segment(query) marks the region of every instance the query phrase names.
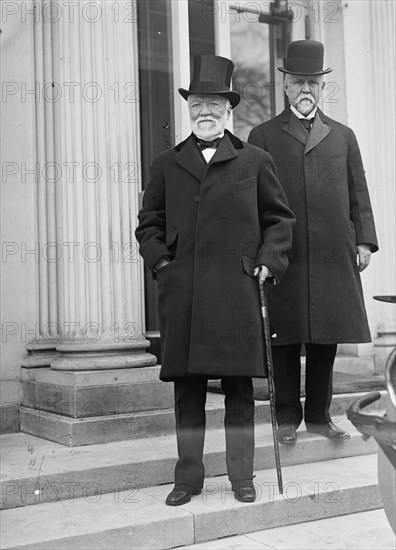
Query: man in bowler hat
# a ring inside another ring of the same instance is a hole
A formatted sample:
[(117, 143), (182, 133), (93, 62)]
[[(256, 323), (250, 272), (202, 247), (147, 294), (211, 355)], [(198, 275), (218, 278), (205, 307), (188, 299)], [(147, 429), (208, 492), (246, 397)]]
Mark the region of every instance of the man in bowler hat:
[(323, 45), (318, 41), (302, 40), (289, 44), (285, 68), (279, 68), (284, 74), (284, 89), (290, 104), (280, 115), (258, 126), (251, 131), (248, 141), (269, 152), (274, 159), (280, 181), (296, 219), (293, 235), (293, 245), (288, 254), (290, 265), (281, 283), (269, 289), (269, 314), (273, 334), (272, 347), (275, 380), (278, 439), (283, 444), (295, 444), (303, 413), (300, 398), (300, 354), (303, 343), (306, 351), (306, 369), (304, 418), (307, 431), (335, 440), (349, 439), (349, 435), (332, 423), (329, 411), (332, 395), (332, 373), (338, 343), (362, 343), (371, 341), (364, 304), (360, 274), (369, 264), (371, 255), (378, 247), (371, 205), (359, 148), (353, 130), (327, 117), (318, 107), (324, 85), (324, 75), (333, 69), (323, 67)]
[(205, 404), (208, 379), (220, 379), (225, 396), (225, 422), (227, 471), (236, 499), (242, 502), (253, 502), (256, 496), (253, 479), (254, 433), (254, 407), (252, 377), (264, 377), (264, 360), (261, 323), (256, 276), (264, 280), (269, 277), (279, 283), (288, 265), (287, 252), (290, 246), (294, 217), (289, 208), (270, 156), (259, 148), (241, 141), (225, 129), (232, 110), (240, 100), (239, 94), (229, 89), (234, 64), (228, 59), (211, 55), (194, 57), (192, 77), (189, 89), (180, 88), (179, 92), (188, 104), (192, 133), (185, 141), (159, 155), (152, 164), (150, 180), (145, 191), (136, 236), (140, 244), (140, 253), (158, 284), (162, 355), (160, 379), (174, 382), (174, 392), (178, 459), (175, 469), (175, 487), (165, 500), (168, 505), (176, 506), (184, 504), (201, 492), (204, 481), (203, 449), (205, 430)]

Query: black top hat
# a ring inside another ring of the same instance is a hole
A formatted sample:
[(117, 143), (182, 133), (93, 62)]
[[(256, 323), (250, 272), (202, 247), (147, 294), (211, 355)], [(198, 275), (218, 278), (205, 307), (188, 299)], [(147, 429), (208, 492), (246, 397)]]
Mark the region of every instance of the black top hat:
[(301, 40), (299, 41), (295, 41), (289, 44), (287, 54), (286, 64), (285, 68), (279, 67), (278, 68), (281, 72), (297, 75), (309, 75), (313, 76), (326, 74), (332, 71), (332, 68), (323, 69), (324, 46), (321, 42), (310, 40)]
[(226, 97), (230, 102), (232, 108), (236, 107), (240, 100), (240, 95), (236, 92), (230, 90), (230, 86), (234, 65), (229, 59), (223, 57), (212, 55), (202, 55), (193, 57), (193, 66), (191, 82), (188, 90), (181, 88), (177, 89), (183, 98), (187, 100), (188, 96), (192, 94), (217, 95)]

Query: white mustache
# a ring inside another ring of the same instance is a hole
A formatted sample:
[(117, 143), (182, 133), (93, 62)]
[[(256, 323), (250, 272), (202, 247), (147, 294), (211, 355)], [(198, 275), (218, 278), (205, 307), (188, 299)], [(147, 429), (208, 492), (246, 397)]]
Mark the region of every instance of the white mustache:
[(301, 101), (305, 99), (311, 101), (313, 103), (315, 103), (315, 100), (312, 95), (300, 95), (298, 98), (297, 102)]

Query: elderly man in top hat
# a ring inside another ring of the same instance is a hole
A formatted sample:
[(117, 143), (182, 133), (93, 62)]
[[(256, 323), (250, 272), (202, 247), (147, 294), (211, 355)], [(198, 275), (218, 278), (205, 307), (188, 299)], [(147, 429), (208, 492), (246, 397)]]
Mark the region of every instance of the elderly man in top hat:
[(288, 255), (290, 263), (287, 273), (280, 284), (269, 289), (269, 312), (273, 337), (273, 355), (279, 442), (294, 445), (297, 437), (296, 431), (303, 417), (300, 395), (300, 355), (303, 343), (306, 351), (306, 366), (304, 418), (307, 431), (335, 440), (348, 439), (349, 435), (333, 424), (329, 412), (332, 395), (332, 373), (338, 343), (356, 343), (371, 342), (364, 304), (360, 274), (369, 264), (371, 253), (378, 249), (371, 205), (358, 145), (352, 130), (326, 116), (318, 107), (324, 85), (324, 75), (333, 69), (323, 67), (323, 45), (318, 41), (302, 40), (289, 44), (285, 68), (278, 68), (285, 74), (284, 89), (290, 105), (278, 116), (258, 126), (251, 131), (248, 141), (269, 152), (274, 159), (280, 181), (296, 219), (293, 235), (293, 245)]
[(255, 501), (255, 490), (253, 481), (254, 429), (254, 403), (251, 377), (264, 377), (264, 359), (256, 275), (263, 279), (271, 276), (279, 283), (288, 264), (286, 251), (290, 248), (294, 220), (279, 182), (270, 156), (258, 148), (241, 141), (225, 129), (232, 110), (239, 102), (239, 94), (229, 89), (234, 64), (227, 59), (211, 55), (194, 57), (193, 74), (189, 90), (180, 88), (179, 92), (188, 104), (192, 133), (186, 140), (158, 156), (152, 164), (150, 181), (145, 191), (136, 234), (145, 263), (158, 283), (160, 327), (162, 349), (161, 380), (174, 382), (177, 445), (179, 458), (175, 470), (175, 485), (165, 503), (175, 506), (183, 504), (202, 491), (204, 479), (203, 451), (205, 428), (205, 404), (208, 379), (220, 378), (225, 397), (226, 460), (228, 473), (236, 499), (242, 502)]

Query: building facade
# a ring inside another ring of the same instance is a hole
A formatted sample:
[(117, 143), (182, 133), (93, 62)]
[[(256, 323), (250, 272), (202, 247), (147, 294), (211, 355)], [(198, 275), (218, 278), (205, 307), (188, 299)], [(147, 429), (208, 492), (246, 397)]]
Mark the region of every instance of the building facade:
[[(243, 98), (228, 126), (244, 140), (252, 127), (279, 113), (285, 105), (280, 71), (289, 41), (307, 38), (323, 41), (325, 48), (325, 65), (335, 69), (327, 77), (322, 109), (331, 117), (353, 128), (361, 149), (376, 222), (380, 248), (362, 278), (373, 343), (339, 346), (338, 367), (366, 375), (383, 373), (385, 361), (396, 341), (395, 314), (393, 306), (373, 300), (374, 295), (395, 294), (395, 93), (394, 0), (275, 1), (213, 0), (77, 0), (1, 1), (2, 98), (2, 176), (1, 197), (2, 227), (2, 321), (1, 383), (2, 431), (26, 430), (51, 438), (73, 419), (98, 418), (97, 430), (107, 431), (103, 418), (115, 407), (102, 401), (110, 394), (118, 396), (134, 388), (136, 383), (153, 381), (159, 354), (156, 286), (141, 264), (134, 235), (141, 194), (147, 182), (149, 165), (156, 155), (190, 135), (187, 108), (176, 89), (189, 84), (191, 56), (210, 52), (231, 58), (235, 64), (233, 87)], [(31, 427), (42, 409), (48, 413), (39, 430)]]

